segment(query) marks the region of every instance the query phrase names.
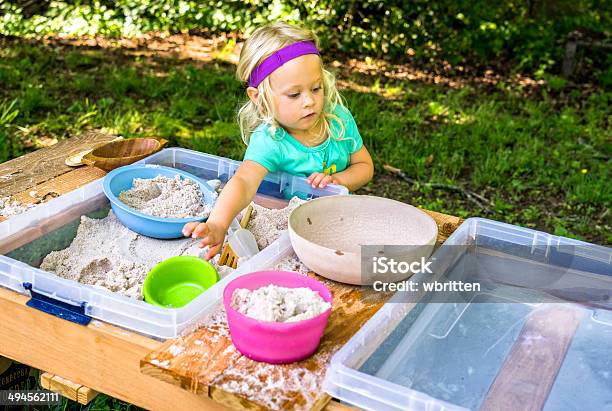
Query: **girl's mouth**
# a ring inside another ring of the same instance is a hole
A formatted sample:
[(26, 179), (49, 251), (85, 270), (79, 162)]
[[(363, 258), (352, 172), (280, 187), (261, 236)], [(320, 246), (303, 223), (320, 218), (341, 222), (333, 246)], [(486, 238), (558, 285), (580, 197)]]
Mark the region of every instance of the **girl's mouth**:
[(303, 119), (308, 119), (314, 117), (316, 113), (311, 113), (303, 117)]

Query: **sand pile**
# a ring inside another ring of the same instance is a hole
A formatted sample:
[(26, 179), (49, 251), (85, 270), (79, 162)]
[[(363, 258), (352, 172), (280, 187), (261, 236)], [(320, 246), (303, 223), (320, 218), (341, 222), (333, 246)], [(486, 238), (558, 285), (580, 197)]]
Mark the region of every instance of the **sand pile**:
[[(133, 298), (141, 299), (142, 284), (148, 272), (158, 263), (173, 256), (182, 255), (200, 255), (201, 250), (198, 246), (198, 240), (189, 238), (172, 240), (159, 240), (140, 235), (123, 226), (112, 212), (104, 219), (94, 219), (83, 216), (76, 236), (69, 247), (63, 250), (52, 252), (45, 257), (41, 265), (41, 269), (55, 273), (59, 276), (86, 284), (105, 288)], [(233, 270), (224, 266), (219, 267), (212, 261), (222, 278)]]
[(152, 216), (168, 218), (207, 217), (212, 210), (212, 206), (203, 202), (203, 195), (198, 185), (192, 179), (183, 179), (178, 175), (173, 178), (159, 175), (152, 179), (135, 178), (131, 189), (121, 192), (118, 199), (130, 207)]
[(243, 314), (247, 316), (258, 320), (276, 322), (294, 322), (309, 319), (319, 315), (331, 307), (330, 303), (323, 300), (319, 293), (307, 287), (293, 288), (282, 287), (271, 284), (267, 286), (259, 288), (255, 290), (239, 289), (234, 290), (232, 297), (232, 307)]
[(253, 205), (253, 214), (246, 228), (253, 233), (256, 238), (259, 249), (262, 250), (278, 238), (284, 231), (288, 229), (288, 219), (292, 211), (306, 201), (294, 196), (285, 208), (281, 209), (270, 209), (254, 204)]
[[(55, 273), (61, 277), (99, 287), (131, 297), (141, 299), (142, 284), (148, 272), (158, 263), (173, 256), (182, 255), (202, 256), (207, 250), (197, 247), (201, 239), (184, 238), (172, 240), (159, 240), (140, 235), (126, 228), (111, 211), (107, 217), (100, 219), (93, 219), (83, 215), (75, 237), (68, 248), (52, 252), (45, 257), (41, 265), (41, 269)], [(270, 244), (282, 234), (282, 226), (286, 229), (288, 216), (290, 212), (287, 208), (295, 207), (303, 201), (295, 198), (286, 209), (273, 210), (254, 205), (254, 210), (249, 225), (257, 228), (254, 232), (258, 244), (266, 244), (261, 249)], [(222, 278), (234, 270), (225, 266), (218, 266), (219, 254), (210, 261), (217, 269)], [(291, 261), (289, 265), (297, 267), (298, 261)]]

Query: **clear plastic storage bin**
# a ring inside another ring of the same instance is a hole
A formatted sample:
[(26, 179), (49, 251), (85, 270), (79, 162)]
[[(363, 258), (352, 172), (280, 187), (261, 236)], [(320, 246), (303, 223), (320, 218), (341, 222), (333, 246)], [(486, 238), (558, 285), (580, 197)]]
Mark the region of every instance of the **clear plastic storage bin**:
[[(498, 377), (520, 358), (505, 362), (512, 352), (520, 352), (522, 344), (545, 344), (546, 361), (557, 361), (558, 373), (551, 377), (551, 388), (542, 406), (543, 410), (571, 409), (609, 409), (612, 401), (612, 249), (484, 219), (469, 219), (433, 254), (431, 267), (435, 277), (448, 280), (477, 281), (482, 285), (480, 292), (412, 295), (397, 292), (332, 359), (324, 383), (325, 392), (352, 405), (368, 410), (432, 410), (479, 409), (501, 391), (491, 390)], [(569, 333), (567, 351), (559, 355), (557, 341), (544, 331), (555, 312), (541, 310), (558, 310), (575, 314), (575, 333), (568, 320), (555, 323), (554, 329)], [(523, 397), (519, 376), (512, 374), (512, 382), (503, 389), (505, 394)], [(412, 277), (413, 282), (426, 281), (426, 273)], [(537, 380), (529, 382), (538, 387), (546, 382)], [(508, 381), (508, 372), (499, 381)], [(536, 395), (528, 389), (530, 398)]]
[[(0, 285), (23, 294), (30, 292), (36, 307), (75, 322), (86, 322), (90, 317), (111, 323), (151, 336), (162, 338), (175, 337), (184, 329), (198, 320), (217, 300), (221, 295), (224, 284), (237, 276), (266, 267), (259, 265), (279, 257), (287, 249), (288, 236), (279, 239), (231, 274), (184, 307), (176, 309), (161, 308), (108, 291), (61, 278), (36, 267), (49, 251), (65, 249), (75, 237), (81, 216), (88, 215), (98, 218), (106, 216), (110, 207), (102, 189), (102, 178), (78, 189), (29, 210), (0, 223)], [(224, 183), (234, 174), (240, 163), (229, 159), (178, 148), (170, 148), (161, 151), (139, 162), (173, 167), (185, 170), (207, 180), (219, 179)], [(307, 198), (348, 193), (345, 187), (331, 185), (323, 189), (313, 189), (304, 179), (282, 173), (270, 173), (265, 179), (258, 193), (258, 197), (267, 197), (281, 206), (293, 195)], [(18, 255), (20, 260), (9, 257)]]

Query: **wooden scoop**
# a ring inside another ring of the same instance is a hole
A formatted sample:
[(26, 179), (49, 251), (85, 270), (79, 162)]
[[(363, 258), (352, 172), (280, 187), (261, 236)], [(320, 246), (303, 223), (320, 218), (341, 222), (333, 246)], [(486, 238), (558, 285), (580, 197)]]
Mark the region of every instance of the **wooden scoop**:
[[(70, 154), (65, 160), (65, 165), (72, 167), (77, 167), (85, 164), (83, 162), (83, 157), (88, 154), (92, 152), (96, 147), (91, 148)], [(101, 144), (104, 145), (116, 141), (123, 140), (123, 137), (119, 136), (114, 139), (108, 142)]]
[[(109, 171), (119, 167), (133, 163), (159, 151), (169, 142), (165, 139), (149, 138), (133, 138), (116, 140), (96, 147), (88, 153), (86, 152), (81, 152), (66, 159), (66, 164), (71, 165), (76, 165), (85, 164), (97, 167), (105, 171)], [(77, 157), (81, 156), (80, 162), (77, 163)]]
[[(237, 268), (238, 257), (232, 249), (229, 244), (229, 242), (226, 242), (222, 250), (221, 256), (219, 260), (219, 264), (229, 266), (227, 267)], [(251, 204), (249, 204), (244, 213), (241, 219), (240, 224), (240, 228), (245, 228), (248, 224), (253, 208)]]

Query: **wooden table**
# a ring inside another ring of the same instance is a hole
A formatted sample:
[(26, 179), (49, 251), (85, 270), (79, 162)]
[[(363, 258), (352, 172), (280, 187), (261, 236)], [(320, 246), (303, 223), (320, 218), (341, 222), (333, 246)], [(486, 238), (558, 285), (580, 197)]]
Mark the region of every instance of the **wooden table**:
[[(25, 305), (28, 297), (0, 287), (0, 354), (92, 389), (148, 409), (162, 410), (225, 409), (263, 409), (272, 400), (269, 394), (278, 395), (279, 404), (284, 408), (305, 409), (335, 409), (346, 408), (328, 397), (320, 387), (330, 357), (388, 300), (389, 295), (363, 292), (358, 288), (319, 278), (333, 290), (335, 305), (319, 349), (310, 359), (292, 365), (272, 366), (251, 361), (241, 355), (232, 347), (224, 321), (203, 326), (185, 336), (162, 342), (95, 320), (85, 327), (35, 310)], [(92, 133), (60, 142), (52, 147), (0, 164), (0, 197), (10, 196), (23, 202), (36, 202), (71, 191), (104, 175), (103, 171), (89, 167), (71, 169), (62, 162), (70, 154), (115, 137), (103, 134)], [(463, 221), (459, 218), (428, 211), (439, 225), (439, 244)], [(263, 392), (262, 388), (282, 379), (291, 382), (275, 391)], [(260, 383), (251, 378), (256, 375)], [(37, 197), (30, 195), (33, 190)]]

